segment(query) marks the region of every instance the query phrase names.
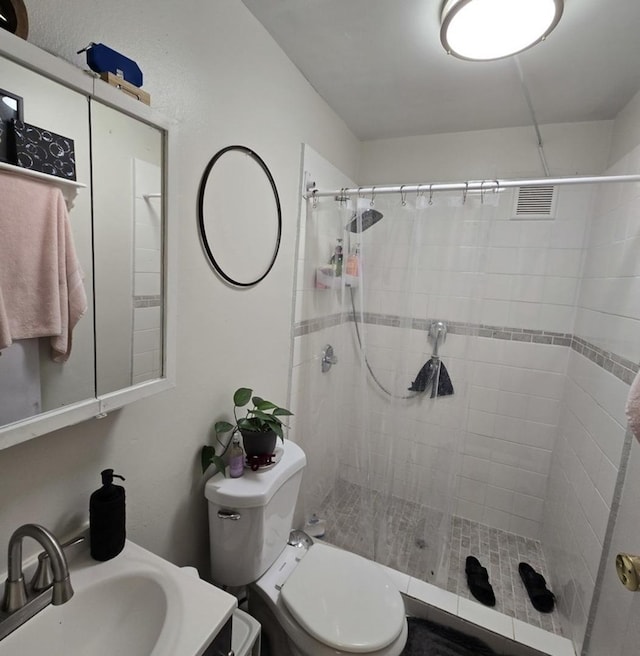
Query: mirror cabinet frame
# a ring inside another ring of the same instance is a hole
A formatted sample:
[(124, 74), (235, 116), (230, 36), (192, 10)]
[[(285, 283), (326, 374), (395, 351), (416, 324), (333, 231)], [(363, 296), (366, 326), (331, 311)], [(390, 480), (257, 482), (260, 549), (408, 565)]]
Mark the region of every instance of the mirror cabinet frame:
[[(124, 93), (88, 72), (52, 55), (4, 30), (0, 30), (0, 56), (23, 66), (83, 95), (89, 100), (95, 100), (137, 120), (159, 129), (163, 136), (163, 260), (163, 377), (146, 381), (115, 391), (76, 402), (0, 427), (0, 450), (64, 427), (92, 418), (101, 418), (111, 411), (175, 386), (176, 355), (177, 243), (177, 232), (175, 204), (177, 194), (175, 190), (176, 178), (172, 161), (175, 150), (174, 142), (169, 123), (154, 110), (137, 100), (127, 97)], [(79, 193), (89, 193), (80, 189)]]

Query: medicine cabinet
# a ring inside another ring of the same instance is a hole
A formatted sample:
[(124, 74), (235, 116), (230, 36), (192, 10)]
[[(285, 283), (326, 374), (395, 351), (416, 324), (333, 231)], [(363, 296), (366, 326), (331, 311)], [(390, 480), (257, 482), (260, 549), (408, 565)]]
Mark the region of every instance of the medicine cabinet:
[(74, 140), (76, 183), (1, 163), (0, 176), (37, 176), (42, 182), (63, 188), (78, 261), (83, 271), (88, 310), (74, 329), (71, 353), (66, 363), (52, 362), (46, 338), (18, 340), (0, 352), (0, 449), (105, 413), (175, 385), (175, 273), (176, 239), (172, 207), (174, 197), (171, 170), (172, 141), (167, 122), (150, 108), (87, 72), (49, 54), (11, 34), (0, 30), (0, 88), (22, 99), (24, 121)]

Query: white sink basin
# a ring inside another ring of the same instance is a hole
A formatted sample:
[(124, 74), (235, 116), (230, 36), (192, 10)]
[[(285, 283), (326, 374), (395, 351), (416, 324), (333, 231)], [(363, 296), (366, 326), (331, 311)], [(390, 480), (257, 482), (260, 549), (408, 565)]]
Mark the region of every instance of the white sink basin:
[(234, 597), (196, 578), (191, 577), (179, 568), (128, 541), (123, 552), (114, 559), (101, 563), (94, 562), (86, 552), (70, 562), (71, 580), (75, 593), (70, 601), (60, 606), (49, 606), (0, 642), (0, 653), (4, 656), (29, 656), (39, 654), (55, 656), (112, 656), (119, 653), (128, 656), (199, 656), (231, 615), (236, 605)]

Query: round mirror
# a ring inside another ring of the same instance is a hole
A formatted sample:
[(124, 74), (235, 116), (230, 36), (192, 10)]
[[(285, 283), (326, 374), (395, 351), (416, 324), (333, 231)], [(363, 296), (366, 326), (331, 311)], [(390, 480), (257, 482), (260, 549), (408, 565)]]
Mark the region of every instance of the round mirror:
[(251, 149), (237, 144), (220, 150), (209, 162), (202, 176), (198, 197), (198, 220), (201, 240), (210, 263), (221, 277), (230, 284), (243, 287), (252, 286), (264, 279), (273, 266), (279, 249), (282, 227), (280, 200), (272, 175), (263, 160)]
[(28, 15), (23, 0), (0, 0), (0, 28), (4, 29), (24, 39), (28, 37)]

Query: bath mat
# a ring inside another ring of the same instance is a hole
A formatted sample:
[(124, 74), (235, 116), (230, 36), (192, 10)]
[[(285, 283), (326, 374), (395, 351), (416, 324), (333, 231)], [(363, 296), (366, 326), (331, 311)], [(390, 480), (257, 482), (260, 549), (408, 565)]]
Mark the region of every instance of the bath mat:
[(497, 656), (497, 653), (482, 641), (474, 637), (466, 635), (461, 632), (425, 619), (408, 617), (408, 636), (406, 645), (401, 656)]

